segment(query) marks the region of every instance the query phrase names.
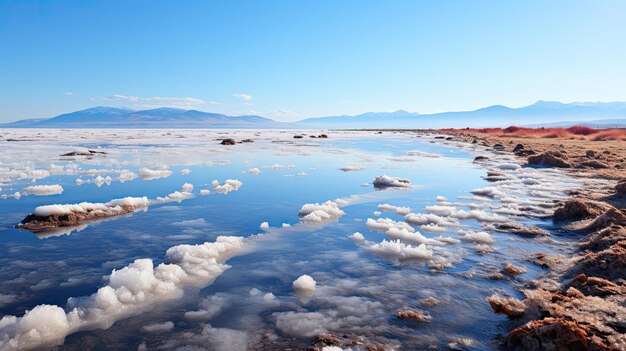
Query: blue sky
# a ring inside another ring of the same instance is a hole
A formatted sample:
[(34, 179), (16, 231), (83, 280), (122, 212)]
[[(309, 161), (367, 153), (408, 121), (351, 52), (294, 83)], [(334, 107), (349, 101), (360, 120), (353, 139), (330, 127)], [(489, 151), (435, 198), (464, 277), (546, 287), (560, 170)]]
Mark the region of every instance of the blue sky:
[(12, 1), (0, 0), (0, 121), (49, 116), (98, 105), (144, 108), (170, 106), (231, 114), (258, 113), (279, 120), (296, 120), (306, 117), (404, 109), (423, 113), (473, 109), (494, 104), (521, 106), (538, 100), (581, 101), (626, 101), (626, 1), (528, 0), (524, 1), (312, 0), (285, 1), (237, 0), (205, 1)]

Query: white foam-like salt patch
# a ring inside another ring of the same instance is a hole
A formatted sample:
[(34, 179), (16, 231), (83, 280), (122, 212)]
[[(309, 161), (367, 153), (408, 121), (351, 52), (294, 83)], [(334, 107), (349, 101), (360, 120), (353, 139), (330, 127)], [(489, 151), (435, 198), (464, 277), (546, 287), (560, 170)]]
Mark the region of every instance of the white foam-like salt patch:
[(291, 224), (287, 223), (282, 223), (281, 227), (284, 228), (290, 228), (291, 226)]
[(205, 196), (210, 194), (211, 192), (210, 190), (206, 189), (201, 189), (200, 191), (200, 195)]
[(445, 202), (449, 200), (446, 197), (442, 196), (436, 196), (436, 201), (441, 202)]
[(374, 188), (383, 188), (396, 187), (407, 188), (411, 187), (411, 182), (407, 179), (385, 175), (376, 176), (373, 182)]
[(267, 222), (262, 222), (259, 227), (261, 230), (266, 231), (270, 229), (269, 223)]
[(58, 185), (32, 185), (34, 186), (29, 186), (24, 189), (23, 193), (28, 195), (32, 195), (43, 196), (61, 194), (64, 190), (62, 186)]
[(443, 227), (440, 226), (436, 224), (431, 223), (429, 224), (428, 224), (420, 226), (420, 230), (421, 228), (423, 231), (435, 233), (442, 233), (447, 232), (447, 228)]
[(420, 225), (435, 224), (440, 226), (449, 227), (453, 227), (461, 225), (458, 220), (454, 218), (440, 216), (433, 214), (411, 213), (405, 216), (405, 220), (409, 223), (416, 225)]
[(25, 313), (23, 317), (5, 316), (0, 321), (0, 350), (17, 350), (50, 347), (61, 344), (67, 335), (83, 330), (90, 330), (109, 327), (118, 320), (136, 314), (157, 304), (183, 296), (185, 287), (204, 287), (230, 267), (223, 262), (237, 253), (242, 249), (244, 241), (243, 237), (229, 237), (219, 236), (215, 242), (196, 245), (178, 245), (167, 250), (165, 262), (155, 267), (151, 259), (139, 259), (119, 270), (113, 270), (109, 278), (109, 283), (90, 296), (81, 298), (70, 298), (66, 308), (69, 312), (58, 306), (40, 305)]
[(500, 163), (502, 164), (497, 164), (496, 167), (501, 170), (516, 170), (521, 168), (522, 167), (518, 164), (512, 163)]
[(243, 184), (242, 182), (238, 180), (229, 179), (225, 180), (223, 184), (219, 184), (219, 181), (215, 180), (210, 184), (214, 187), (214, 192), (225, 195), (233, 191), (238, 191), (239, 189)]
[(194, 197), (194, 195), (191, 191), (193, 190), (193, 184), (186, 183), (181, 187), (181, 191), (177, 191), (173, 192), (164, 197), (158, 197), (150, 202), (157, 203), (161, 204), (159, 203), (179, 202), (179, 203), (183, 201)]
[(368, 229), (381, 232), (386, 232), (392, 228), (402, 229), (406, 230), (410, 232), (414, 232), (416, 230), (408, 224), (404, 222), (398, 222), (393, 220), (389, 218), (380, 218), (376, 219), (368, 218), (366, 222), (366, 225)]
[(127, 197), (125, 198), (112, 200), (106, 203), (94, 203), (84, 202), (77, 204), (59, 204), (39, 206), (34, 209), (33, 213), (35, 216), (46, 217), (56, 215), (64, 215), (74, 213), (85, 213), (93, 211), (102, 211), (108, 215), (112, 216), (123, 213), (125, 211), (120, 206), (129, 206), (138, 209), (147, 207), (149, 203), (147, 197)]
[(365, 240), (364, 236), (359, 232), (355, 232), (350, 236), (353, 240), (354, 242), (358, 244), (364, 242)]
[(191, 173), (191, 170), (189, 169), (182, 169), (180, 172), (180, 174), (185, 175), (187, 175)]
[(433, 205), (431, 206), (426, 206), (425, 210), (429, 212), (435, 213), (438, 215), (464, 220), (469, 219), (474, 219), (483, 222), (499, 222), (506, 221), (506, 218), (498, 215), (490, 214), (482, 210), (469, 210), (471, 211), (459, 210), (456, 206), (438, 205)]
[(316, 282), (311, 276), (307, 275), (302, 275), (294, 281), (292, 285), (295, 290), (306, 291), (314, 291), (316, 288)]
[(321, 204), (317, 203), (310, 204), (306, 204), (302, 206), (299, 212), (300, 220), (306, 223), (320, 223), (326, 221), (332, 220), (336, 220), (343, 216), (346, 213), (338, 207), (340, 206), (337, 199), (336, 201), (327, 201)]
[(366, 168), (362, 166), (347, 166), (339, 168), (339, 170), (346, 172), (359, 171), (363, 170)]
[(261, 173), (261, 170), (258, 168), (252, 168), (242, 172), (243, 173), (251, 174), (253, 175), (257, 175)]
[(488, 233), (483, 231), (478, 232), (469, 230), (459, 230), (458, 233), (462, 235), (461, 240), (480, 244), (491, 244), (495, 243), (495, 239)]
[(145, 180), (151, 180), (155, 179), (166, 178), (172, 175), (174, 173), (173, 172), (167, 169), (159, 169), (153, 170), (144, 167), (139, 170), (139, 177)]
[(371, 252), (377, 255), (387, 258), (401, 260), (428, 260), (432, 258), (433, 252), (426, 247), (425, 244), (421, 244), (417, 247), (412, 245), (406, 244), (399, 240), (390, 240), (392, 241), (383, 240), (382, 242), (371, 245), (368, 249)]
[(399, 240), (406, 243), (417, 244), (423, 244), (440, 245), (441, 242), (428, 238), (424, 236), (420, 233), (414, 230), (410, 231), (404, 228), (399, 228), (393, 227), (384, 232), (388, 237), (393, 240)]
[(389, 204), (380, 204), (376, 207), (381, 211), (388, 212), (392, 212), (403, 216), (409, 214), (411, 210), (411, 208), (407, 207), (394, 206)]
[(189, 183), (185, 183), (181, 188), (182, 192), (193, 192), (194, 187), (193, 185)]

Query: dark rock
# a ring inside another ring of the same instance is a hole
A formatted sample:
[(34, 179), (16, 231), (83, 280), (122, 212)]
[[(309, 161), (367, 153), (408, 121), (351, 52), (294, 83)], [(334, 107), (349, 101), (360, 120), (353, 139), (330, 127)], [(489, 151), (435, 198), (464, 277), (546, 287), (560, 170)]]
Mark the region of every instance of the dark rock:
[(223, 139), (220, 144), (223, 145), (235, 145), (236, 143), (236, 141), (234, 139), (228, 138), (227, 139)]
[(325, 134), (321, 134), (317, 137), (320, 138), (327, 138), (329, 137)]
[(240, 142), (243, 143), (250, 143), (255, 142), (251, 139), (244, 139)]
[(82, 156), (92, 156), (98, 154), (106, 154), (106, 152), (100, 151), (91, 150), (88, 150), (84, 151), (78, 151), (70, 152), (65, 154), (59, 155), (63, 157)]
[(597, 154), (592, 150), (587, 150), (586, 153), (586, 157), (589, 157), (590, 158), (595, 156)]
[(488, 157), (484, 156), (477, 156), (474, 158), (474, 162), (476, 162), (485, 161), (489, 159)]
[(517, 152), (521, 150), (524, 150), (524, 145), (522, 144), (518, 144), (513, 148), (513, 152)]
[(615, 187), (616, 192), (619, 194), (626, 194), (626, 179), (624, 179), (618, 182), (618, 183)]
[(304, 137), (301, 135), (294, 135), (293, 138), (296, 139), (301, 139)]

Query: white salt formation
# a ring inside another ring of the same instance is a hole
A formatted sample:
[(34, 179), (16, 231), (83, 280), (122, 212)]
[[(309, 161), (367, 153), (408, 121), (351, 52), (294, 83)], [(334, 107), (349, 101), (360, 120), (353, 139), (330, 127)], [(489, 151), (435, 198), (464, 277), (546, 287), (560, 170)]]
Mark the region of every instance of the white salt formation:
[(238, 191), (239, 189), (243, 184), (242, 182), (238, 180), (228, 179), (226, 180), (225, 180), (223, 184), (219, 184), (218, 180), (214, 180), (211, 184), (214, 188), (214, 192), (226, 195), (227, 194), (232, 191)]
[(33, 186), (29, 186), (24, 189), (23, 194), (28, 195), (34, 195), (41, 196), (61, 194), (64, 190), (62, 186), (58, 185), (35, 185)]
[(26, 217), (17, 227), (33, 231), (40, 231), (57, 227), (75, 226), (83, 222), (95, 220), (127, 214), (147, 207), (149, 203), (147, 197), (127, 197), (125, 198), (112, 200), (106, 203), (94, 203), (84, 202), (77, 204), (60, 204), (40, 206), (35, 208), (34, 212)]
[(153, 170), (146, 168), (141, 168), (139, 171), (139, 177), (145, 180), (150, 180), (164, 178), (171, 176), (173, 172), (167, 169), (161, 169)]
[[(230, 266), (222, 263), (242, 250), (244, 241), (243, 237), (233, 237), (219, 236), (213, 244), (208, 242), (198, 245), (178, 245), (167, 250), (165, 262), (155, 267), (151, 259), (139, 259), (119, 270), (113, 270), (109, 278), (109, 283), (90, 296), (78, 298), (70, 298), (65, 309), (54, 305), (39, 305), (27, 312), (22, 317), (6, 316), (0, 320), (0, 349), (6, 351), (39, 348), (48, 348), (62, 344), (66, 336), (81, 331), (101, 328), (106, 329), (119, 320), (139, 313), (165, 301), (180, 298), (184, 295), (184, 289), (188, 287), (203, 287), (210, 284)], [(170, 327), (168, 323), (163, 325), (154, 325), (149, 328), (155, 331)]]
[(321, 204), (317, 203), (310, 204), (306, 204), (302, 206), (299, 212), (300, 220), (305, 223), (320, 223), (326, 221), (333, 220), (337, 220), (345, 214), (345, 212), (339, 208), (339, 204), (335, 201), (327, 201)]
[(314, 291), (316, 287), (316, 282), (311, 276), (307, 275), (302, 275), (292, 283), (293, 287), (295, 290), (306, 291)]

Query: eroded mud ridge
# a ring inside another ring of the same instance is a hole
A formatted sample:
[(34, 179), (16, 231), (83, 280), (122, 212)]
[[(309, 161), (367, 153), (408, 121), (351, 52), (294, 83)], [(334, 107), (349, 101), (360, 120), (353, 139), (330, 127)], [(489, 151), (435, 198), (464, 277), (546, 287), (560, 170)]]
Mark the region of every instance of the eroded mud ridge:
[[(574, 197), (560, 202), (552, 217), (563, 232), (581, 237), (573, 256), (538, 254), (534, 258), (534, 262), (547, 268), (549, 273), (542, 280), (526, 282), (522, 293), (526, 296), (522, 300), (495, 294), (487, 298), (494, 311), (508, 316), (516, 326), (504, 339), (504, 348), (511, 350), (626, 350), (626, 216), (624, 190), (625, 180), (619, 178), (620, 172), (606, 171), (611, 168), (618, 171), (625, 155), (621, 152), (624, 142), (615, 141), (615, 148), (597, 153), (595, 142), (569, 141), (568, 148), (560, 144), (559, 151), (544, 150), (546, 142), (526, 138), (524, 145), (517, 144), (509, 150), (521, 158), (527, 158), (527, 164), (548, 167), (565, 168), (580, 172), (583, 177), (598, 175), (604, 176), (603, 187), (582, 189), (573, 193)], [(470, 134), (455, 135), (455, 140), (480, 144), (501, 151), (509, 149), (500, 143), (491, 145), (489, 140)], [(575, 143), (579, 150), (587, 150), (584, 155), (578, 155)], [(616, 163), (611, 167), (607, 165), (606, 159)], [(574, 157), (567, 155), (577, 153)], [(542, 151), (536, 154), (535, 149)]]
[(488, 300), (496, 313), (502, 313), (519, 322), (521, 326), (513, 330), (506, 338), (506, 347), (511, 350), (546, 349), (590, 350), (626, 350), (626, 288), (623, 283), (626, 276), (626, 217), (623, 212), (610, 205), (580, 198), (574, 198), (565, 202), (555, 213), (555, 218), (561, 222), (565, 230), (588, 233), (579, 243), (579, 251), (573, 258), (536, 255), (537, 263), (547, 266), (551, 271), (545, 279), (535, 282), (533, 288), (523, 290), (526, 299), (504, 298), (494, 294)]

